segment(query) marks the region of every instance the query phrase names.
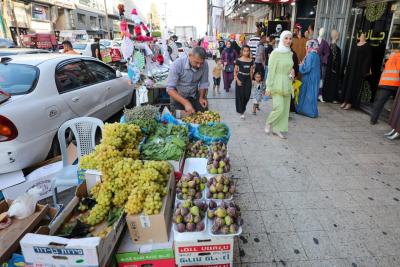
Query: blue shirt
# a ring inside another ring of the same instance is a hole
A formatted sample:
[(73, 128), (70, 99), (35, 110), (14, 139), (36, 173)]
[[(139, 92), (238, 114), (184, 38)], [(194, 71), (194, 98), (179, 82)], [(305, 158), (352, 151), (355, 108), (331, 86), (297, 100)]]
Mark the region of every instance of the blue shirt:
[(197, 71), (192, 70), (192, 68), (189, 63), (189, 59), (187, 56), (183, 56), (174, 61), (170, 68), (167, 83), (167, 91), (171, 90), (176, 89), (181, 96), (185, 98), (195, 97), (198, 89), (208, 89), (209, 85), (208, 79), (209, 75), (208, 65), (206, 61)]

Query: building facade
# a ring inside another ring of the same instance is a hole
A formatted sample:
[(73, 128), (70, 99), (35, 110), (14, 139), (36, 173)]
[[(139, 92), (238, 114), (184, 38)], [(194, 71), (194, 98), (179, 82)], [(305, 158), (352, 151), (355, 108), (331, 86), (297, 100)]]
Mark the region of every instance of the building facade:
[[(86, 31), (90, 38), (98, 37), (103, 38), (117, 38), (121, 36), (119, 24), (120, 20), (117, 5), (122, 2), (125, 6), (125, 15), (127, 19), (130, 31), (133, 31), (134, 24), (130, 17), (130, 11), (137, 6), (130, 0), (37, 0), (33, 1), (29, 0), (0, 0), (1, 5), (0, 28), (0, 37), (12, 39), (15, 43), (19, 44), (19, 35), (31, 33), (41, 33), (54, 34), (58, 37), (61, 31)], [(139, 16), (144, 23), (146, 23), (144, 16), (139, 12)]]

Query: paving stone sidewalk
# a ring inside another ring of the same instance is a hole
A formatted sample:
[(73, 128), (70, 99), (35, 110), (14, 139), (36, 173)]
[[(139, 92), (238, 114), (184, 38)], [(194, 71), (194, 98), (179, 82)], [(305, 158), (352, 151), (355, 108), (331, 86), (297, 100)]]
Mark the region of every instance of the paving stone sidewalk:
[[(273, 136), (267, 136), (263, 131), (267, 115), (271, 108), (270, 101), (262, 104), (260, 113), (255, 116), (251, 114), (251, 102), (249, 103), (246, 118), (243, 122), (235, 111), (234, 92), (220, 94), (210, 101), (210, 106), (221, 113), (224, 121), (231, 127), (232, 134), (229, 146), (233, 169), (232, 174), (238, 185), (238, 192), (234, 198), (242, 208), (245, 222), (242, 236), (235, 241), (235, 266), (319, 266), (352, 266), (400, 266), (400, 141), (390, 141), (383, 138), (383, 134), (391, 129), (384, 121), (374, 126), (369, 125), (369, 116), (359, 111), (341, 111), (338, 105), (319, 103), (320, 118), (312, 119), (298, 115), (293, 115), (289, 123), (289, 132), (287, 141)], [(208, 96), (213, 98), (211, 89)]]

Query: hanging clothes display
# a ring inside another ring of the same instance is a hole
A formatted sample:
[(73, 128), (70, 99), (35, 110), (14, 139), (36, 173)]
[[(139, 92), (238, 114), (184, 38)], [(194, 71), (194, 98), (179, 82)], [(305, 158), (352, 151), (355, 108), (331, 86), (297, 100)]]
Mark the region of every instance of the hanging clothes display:
[(143, 54), (144, 53), (138, 52), (140, 51), (135, 51), (134, 56), (133, 55), (135, 64), (140, 71), (142, 71), (144, 69), (145, 65), (145, 58)]
[(352, 50), (349, 62), (347, 66), (346, 74), (344, 79), (343, 94), (344, 102), (350, 104), (355, 108), (358, 108), (360, 104), (360, 94), (363, 81), (365, 77), (369, 74), (371, 65), (371, 47), (366, 43), (362, 45), (356, 45)]
[(127, 37), (125, 35), (122, 41), (121, 48), (122, 54), (125, 60), (126, 60), (132, 56), (134, 48), (134, 45), (132, 41)]
[(139, 81), (140, 77), (140, 72), (135, 63), (133, 60), (131, 60), (128, 62), (128, 66), (127, 68), (128, 72), (128, 76), (132, 84), (136, 84)]
[(146, 86), (141, 86), (138, 88), (136, 88), (136, 106), (140, 106), (144, 104), (148, 103), (148, 88), (147, 90)]
[(339, 102), (339, 90), (341, 74), (341, 49), (333, 42), (330, 46), (330, 53), (328, 58), (328, 62), (324, 82), (323, 91), (322, 89), (323, 100), (326, 102)]

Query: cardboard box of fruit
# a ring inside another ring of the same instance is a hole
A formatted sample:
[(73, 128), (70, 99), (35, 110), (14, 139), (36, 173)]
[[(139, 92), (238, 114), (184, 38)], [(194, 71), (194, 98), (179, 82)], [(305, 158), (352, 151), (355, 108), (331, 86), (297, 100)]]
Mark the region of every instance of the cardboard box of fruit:
[(107, 226), (107, 221), (103, 222), (91, 228), (91, 233), (102, 236), (104, 232), (104, 237), (67, 238), (55, 236), (74, 215), (74, 213), (82, 198), (88, 197), (88, 193), (86, 187), (86, 183), (82, 183), (77, 189), (74, 197), (70, 202), (48, 227), (40, 227), (36, 233), (30, 233), (24, 236), (20, 242), (21, 248), (26, 262), (33, 266), (43, 266), (44, 263), (47, 266), (74, 266), (78, 265), (89, 266), (105, 266), (109, 260), (125, 225), (125, 219), (122, 213), (111, 226)]
[(167, 190), (167, 194), (163, 200), (163, 205), (161, 210), (159, 214), (151, 215), (146, 215), (142, 214), (138, 215), (130, 215), (126, 216), (126, 220), (129, 232), (133, 241), (137, 244), (155, 243), (159, 243), (168, 242), (171, 226), (172, 220), (171, 222), (174, 201), (175, 197), (175, 180), (174, 173), (172, 172), (169, 179)]
[[(44, 205), (37, 204), (35, 213), (24, 219), (11, 218), (11, 225), (4, 229), (0, 230), (0, 263), (4, 262), (10, 258), (12, 253), (18, 249), (19, 245), (19, 240), (23, 237), (25, 233), (32, 231), (41, 221), (45, 216), (48, 209), (48, 205), (42, 206)], [(7, 212), (12, 201), (6, 201), (4, 200), (0, 202), (0, 213)]]
[(178, 237), (175, 234), (175, 262), (179, 267), (196, 266), (216, 266), (233, 267), (233, 259), (234, 237), (218, 237), (212, 236), (205, 232), (206, 233), (201, 233), (194, 236), (190, 235), (182, 235)]
[(124, 231), (123, 236), (116, 254), (115, 257), (118, 267), (146, 266), (159, 267), (175, 267), (175, 260), (173, 246), (173, 236), (171, 233), (169, 242), (164, 243), (160, 243), (140, 245), (135, 244), (128, 233)]

